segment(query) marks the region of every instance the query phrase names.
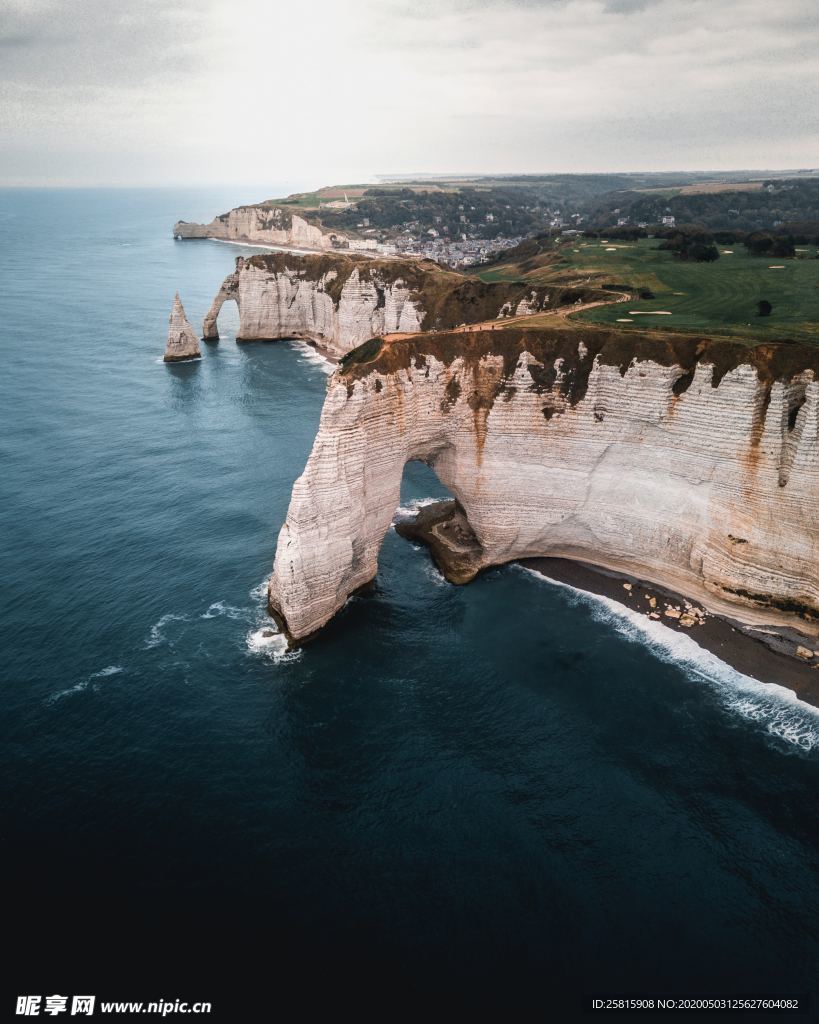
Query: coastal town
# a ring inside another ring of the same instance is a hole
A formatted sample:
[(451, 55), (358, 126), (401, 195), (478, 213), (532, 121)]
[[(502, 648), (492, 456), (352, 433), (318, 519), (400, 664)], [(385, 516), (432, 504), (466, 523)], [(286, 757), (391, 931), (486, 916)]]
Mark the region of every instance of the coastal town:
[[(423, 220), (412, 219), (387, 229), (372, 226), (369, 217), (364, 217), (355, 224), (357, 237), (337, 237), (333, 242), (334, 249), (368, 253), (375, 255), (430, 259), (453, 268), (465, 268), (489, 262), (519, 245), (529, 232), (509, 234), (498, 232), (495, 224), (496, 214), (492, 212), (485, 213), (479, 221), (474, 218), (474, 208), (459, 204), (458, 209), (458, 223), (455, 231), (449, 228), (441, 215), (435, 215), (432, 226), (427, 227)], [(544, 227), (557, 236), (570, 236), (578, 233), (584, 218), (581, 213), (574, 213), (565, 221), (559, 210), (536, 210), (542, 217)], [(324, 208), (354, 210), (357, 205), (347, 200), (326, 204)]]
[(333, 247), (337, 249), (368, 253), (376, 255), (431, 259), (453, 268), (464, 268), (488, 262), (498, 255), (517, 246), (523, 240), (523, 236), (489, 238), (463, 236), (457, 240), (429, 231), (425, 236), (417, 237), (411, 234), (400, 235), (395, 241), (383, 241), (376, 239), (350, 239)]
[(405, 186), (383, 185), (374, 188), (342, 190), (324, 202), (318, 193), (316, 213), (325, 231), (330, 230), (334, 249), (374, 254), (378, 256), (431, 259), (453, 268), (465, 268), (489, 262), (517, 246), (533, 231), (549, 231), (557, 235), (576, 232), (585, 219), (581, 212), (562, 213), (562, 203), (549, 200), (529, 187), (514, 190), (464, 187), (447, 190), (427, 184), (413, 189)]

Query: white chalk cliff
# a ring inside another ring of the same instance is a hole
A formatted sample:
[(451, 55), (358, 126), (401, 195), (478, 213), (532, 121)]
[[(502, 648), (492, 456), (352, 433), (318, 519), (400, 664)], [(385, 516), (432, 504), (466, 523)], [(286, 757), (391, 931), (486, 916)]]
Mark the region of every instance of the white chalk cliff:
[(217, 319), (224, 301), (235, 300), (239, 309), (240, 324), (237, 341), (301, 338), (313, 341), (338, 358), (372, 337), (394, 333), (417, 333), (430, 328), (449, 328), (465, 319), (499, 318), (541, 310), (559, 297), (559, 290), (504, 283), (489, 284), (448, 270), (428, 261), (388, 260), (337, 254), (307, 255), (276, 253), (236, 259), (236, 271), (225, 279), (203, 323), (204, 339), (219, 339)]
[[(204, 321), (203, 336), (207, 339), (218, 338), (217, 317), (224, 300), (235, 299), (240, 315), (239, 341), (297, 338), (312, 340), (339, 357), (375, 335), (392, 332), (419, 332), (423, 312), (410, 296), (410, 288), (400, 277), (391, 281), (369, 262), (363, 260), (361, 267), (342, 259), (333, 261), (329, 268), (319, 267), (312, 275), (305, 257), (237, 259), (237, 271), (225, 280)], [(347, 278), (340, 281), (340, 268), (346, 266)]]
[(344, 242), (346, 237), (336, 232), (327, 232), (303, 218), (277, 207), (251, 205), (239, 207), (217, 217), (207, 224), (178, 221), (172, 230), (176, 239), (208, 238), (302, 248), (312, 250), (326, 250), (332, 248), (335, 242)]
[(744, 346), (740, 343), (557, 326), (553, 329), (427, 335), (366, 348), (331, 378), (316, 440), (303, 474), (295, 483), (286, 522), (281, 530), (269, 590), (270, 608), (297, 641), (319, 630), (345, 603), (350, 594), (376, 576), (379, 549), (397, 508), (404, 463), (415, 458), (427, 462), (458, 500), (474, 535), (474, 570), (524, 557), (553, 555), (583, 560), (666, 586), (747, 623), (794, 626), (811, 637), (819, 635), (819, 352), (806, 346)]
[(194, 332), (187, 318), (178, 293), (176, 293), (169, 319), (169, 327), (164, 362), (170, 362), (201, 357), (199, 339)]

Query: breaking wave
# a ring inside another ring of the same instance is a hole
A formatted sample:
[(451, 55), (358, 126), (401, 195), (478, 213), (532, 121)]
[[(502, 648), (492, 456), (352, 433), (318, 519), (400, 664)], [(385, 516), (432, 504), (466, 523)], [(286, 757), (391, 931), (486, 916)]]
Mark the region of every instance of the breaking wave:
[[(267, 612), (267, 593), (269, 577), (265, 577), (261, 582), (248, 591), (250, 601), (247, 606), (233, 606), (221, 600), (213, 602), (197, 616), (198, 620), (228, 620), (244, 624), (244, 631), (235, 639), (250, 654), (263, 656), (277, 663), (287, 663), (296, 660), (302, 656), (301, 650), (289, 650), (286, 636), (280, 632)], [(186, 614), (168, 613), (160, 618), (151, 628), (143, 646), (148, 649), (167, 644), (173, 647), (174, 641), (168, 637), (168, 627), (175, 622), (190, 622), (193, 617)]]
[(336, 368), (336, 364), (330, 359), (322, 354), (314, 347), (308, 343), (300, 339), (289, 339), (288, 343), (297, 353), (302, 361), (318, 366), (324, 372), (328, 375), (332, 374)]
[(266, 603), (267, 599), (267, 594), (270, 581), (270, 576), (264, 578), (261, 582), (249, 591), (249, 596), (254, 599), (257, 603), (261, 601)]
[(440, 586), (449, 587), (450, 585), (443, 575), (431, 560), (426, 562), (423, 572), (435, 585)]
[(288, 642), (286, 637), (271, 626), (267, 625), (249, 632), (246, 638), (246, 644), (249, 652), (256, 655), (263, 655), (278, 664), (292, 662), (300, 659), (302, 655), (301, 649), (292, 650), (288, 648)]
[(266, 657), (277, 664), (288, 663), (298, 660), (302, 657), (302, 649), (289, 650), (286, 636), (279, 631), (268, 614), (267, 609), (267, 596), (270, 577), (268, 576), (250, 590), (249, 595), (256, 604), (255, 612), (256, 626), (247, 633), (245, 642), (248, 652), (253, 655)]
[(235, 245), (245, 248), (260, 249), (268, 251), (292, 252), (298, 254), (304, 254), (312, 250), (301, 250), (296, 248), (270, 244), (246, 242), (237, 240), (213, 238), (207, 239), (220, 244)]
[(808, 753), (819, 750), (819, 710), (800, 700), (795, 692), (781, 685), (764, 683), (735, 669), (713, 653), (700, 646), (690, 635), (678, 632), (658, 621), (650, 619), (610, 598), (580, 589), (524, 566), (515, 566), (520, 570), (554, 586), (564, 589), (589, 608), (596, 621), (612, 626), (621, 635), (640, 642), (661, 660), (681, 666), (692, 680), (708, 683), (725, 710), (757, 726), (769, 736), (784, 742), (797, 751)]

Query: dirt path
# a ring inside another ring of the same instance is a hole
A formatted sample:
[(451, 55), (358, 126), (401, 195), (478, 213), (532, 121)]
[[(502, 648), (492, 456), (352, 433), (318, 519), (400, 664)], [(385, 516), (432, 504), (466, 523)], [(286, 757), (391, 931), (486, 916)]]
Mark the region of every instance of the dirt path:
[[(633, 296), (629, 293), (619, 292), (612, 292), (612, 299), (601, 299), (559, 307), (553, 310), (544, 311), (512, 317), (497, 318), (472, 324), (463, 324), (445, 333), (464, 333), (489, 331), (527, 324), (535, 318), (568, 320), (570, 316), (588, 309), (600, 306), (631, 301)], [(388, 343), (407, 339), (418, 335), (408, 332), (398, 332), (389, 334), (383, 336), (383, 340)]]

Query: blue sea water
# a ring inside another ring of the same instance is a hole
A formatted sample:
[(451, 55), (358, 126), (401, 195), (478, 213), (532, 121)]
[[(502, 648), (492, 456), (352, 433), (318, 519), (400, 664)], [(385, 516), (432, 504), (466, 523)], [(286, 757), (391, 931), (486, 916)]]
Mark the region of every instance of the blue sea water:
[[(235, 345), (235, 306), (224, 307), (219, 345), (204, 346), (200, 363), (161, 363), (171, 301), (177, 288), (196, 328), (240, 247), (206, 241), (174, 243), (169, 228), (177, 218), (200, 220), (256, 196), (216, 191), (12, 191), (0, 191), (0, 416), (3, 676), (0, 709), (4, 918), (12, 946), (1, 999), (23, 992), (100, 991), (113, 998), (213, 998), (228, 1020), (258, 1019), (235, 1009), (296, 992), (305, 1007), (342, 996), (363, 1007), (386, 985), (394, 1007), (418, 999), (548, 1013), (560, 1000), (570, 1020), (583, 995), (601, 992), (813, 992), (819, 967), (819, 720), (811, 708), (735, 673), (679, 635), (515, 566), (493, 570), (462, 589), (445, 584), (423, 551), (389, 533), (374, 594), (354, 599), (313, 644), (295, 654), (265, 640), (264, 588), (292, 486), (311, 448), (328, 375), (320, 360), (297, 343)], [(407, 467), (402, 503), (444, 492), (426, 467)]]

